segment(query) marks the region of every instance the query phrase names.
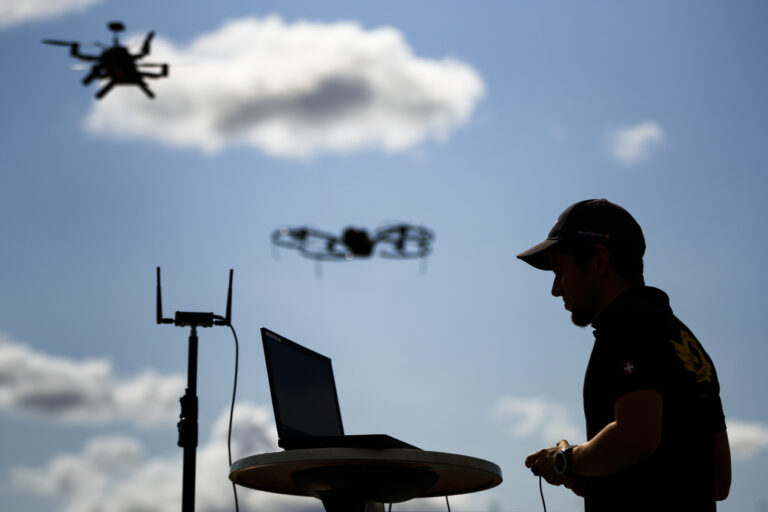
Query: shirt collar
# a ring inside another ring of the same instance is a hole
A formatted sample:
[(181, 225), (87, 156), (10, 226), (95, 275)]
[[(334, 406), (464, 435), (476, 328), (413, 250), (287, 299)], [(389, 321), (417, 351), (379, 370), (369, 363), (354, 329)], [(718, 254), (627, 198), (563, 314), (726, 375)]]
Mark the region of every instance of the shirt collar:
[(669, 299), (666, 293), (657, 288), (645, 286), (638, 286), (629, 289), (622, 293), (609, 303), (592, 323), (593, 329), (598, 329), (611, 322), (621, 310), (631, 308), (635, 305), (640, 304), (654, 304), (665, 308), (669, 308)]

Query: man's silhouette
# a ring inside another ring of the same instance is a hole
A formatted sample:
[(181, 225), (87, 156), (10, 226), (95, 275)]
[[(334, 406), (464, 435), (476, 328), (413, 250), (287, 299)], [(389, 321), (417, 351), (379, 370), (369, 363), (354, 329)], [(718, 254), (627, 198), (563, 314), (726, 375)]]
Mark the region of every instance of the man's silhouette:
[(672, 312), (667, 295), (658, 289), (645, 286), (643, 274), (644, 237), (640, 226), (625, 209), (604, 199), (580, 201), (563, 211), (545, 241), (517, 256), (536, 268), (555, 272), (551, 295), (562, 298), (576, 326), (593, 326), (595, 341), (585, 377), (583, 396), (588, 442), (573, 446), (563, 439), (555, 446), (539, 450), (526, 457), (525, 465), (554, 485), (564, 485), (585, 499), (586, 511), (715, 511), (715, 502), (727, 498), (731, 481), (730, 450), (714, 364), (692, 332)]

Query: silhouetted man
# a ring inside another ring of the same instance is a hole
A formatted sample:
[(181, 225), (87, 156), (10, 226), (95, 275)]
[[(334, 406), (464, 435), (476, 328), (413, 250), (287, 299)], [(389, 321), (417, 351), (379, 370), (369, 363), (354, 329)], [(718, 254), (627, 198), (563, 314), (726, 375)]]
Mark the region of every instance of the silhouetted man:
[(588, 442), (573, 446), (564, 440), (529, 455), (524, 464), (553, 485), (564, 485), (585, 499), (585, 511), (715, 511), (715, 502), (727, 498), (731, 480), (730, 450), (714, 364), (691, 331), (672, 313), (666, 293), (644, 285), (643, 269), (644, 237), (640, 226), (625, 209), (604, 199), (577, 202), (561, 214), (545, 241), (517, 256), (536, 268), (555, 272), (551, 295), (562, 298), (576, 326), (593, 325), (595, 339), (584, 382), (583, 397)]

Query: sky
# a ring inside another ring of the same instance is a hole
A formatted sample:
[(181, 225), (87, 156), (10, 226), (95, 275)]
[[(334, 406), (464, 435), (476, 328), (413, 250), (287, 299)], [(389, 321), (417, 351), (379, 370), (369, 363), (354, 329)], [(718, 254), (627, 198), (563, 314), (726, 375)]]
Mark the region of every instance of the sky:
[[(757, 1), (503, 2), (244, 2), (166, 2), (99, 0), (0, 0), (0, 106), (0, 289), (0, 509), (73, 512), (173, 511), (180, 508), (182, 450), (176, 446), (179, 403), (186, 382), (188, 330), (155, 323), (155, 267), (162, 266), (165, 316), (177, 310), (224, 312), (229, 268), (234, 269), (232, 320), (241, 344), (232, 449), (234, 459), (278, 449), (259, 331), (264, 326), (332, 358), (346, 433), (386, 433), (427, 450), (475, 456), (499, 465), (505, 481), (493, 490), (451, 498), (453, 511), (542, 511), (538, 482), (522, 464), (527, 454), (562, 439), (585, 441), (580, 390), (593, 339), (590, 329), (576, 328), (550, 290), (552, 276), (521, 263), (515, 255), (542, 240), (563, 208), (581, 199), (605, 197), (626, 207), (642, 225), (647, 242), (645, 282), (668, 292), (675, 313), (694, 331), (716, 364), (733, 455), (733, 485), (719, 511), (768, 511), (768, 421), (767, 349), (762, 318), (768, 308), (764, 257), (768, 248), (765, 163), (768, 159), (766, 3)], [(228, 328), (200, 329), (197, 511), (234, 510), (228, 475), (226, 432), (236, 350)], [(349, 225), (371, 231), (392, 221), (424, 225), (435, 233), (431, 255), (423, 261), (374, 258), (318, 264), (289, 249), (275, 248), (269, 236), (281, 226), (308, 226), (337, 234)], [(87, 72), (61, 47), (40, 44), (42, 39), (81, 40), (83, 52), (99, 52), (93, 41), (110, 42), (106, 23), (120, 20), (127, 26), (122, 38), (135, 52), (150, 29), (156, 32), (148, 62), (169, 62), (170, 77), (150, 81), (154, 101), (134, 87), (116, 87), (101, 101), (94, 99), (99, 84), (80, 85)], [(241, 510), (321, 511), (319, 501), (240, 489)], [(544, 487), (548, 511), (581, 511), (581, 501), (564, 488)], [(441, 500), (412, 500), (392, 510), (444, 510)]]

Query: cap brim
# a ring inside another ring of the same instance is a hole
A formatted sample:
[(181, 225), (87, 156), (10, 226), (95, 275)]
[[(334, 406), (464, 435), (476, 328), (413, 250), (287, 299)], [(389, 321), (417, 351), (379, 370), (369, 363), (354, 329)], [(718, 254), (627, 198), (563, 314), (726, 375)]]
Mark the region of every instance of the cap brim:
[(551, 270), (549, 255), (549, 251), (561, 240), (558, 239), (548, 239), (519, 254), (516, 257), (520, 259), (534, 267), (541, 270)]

